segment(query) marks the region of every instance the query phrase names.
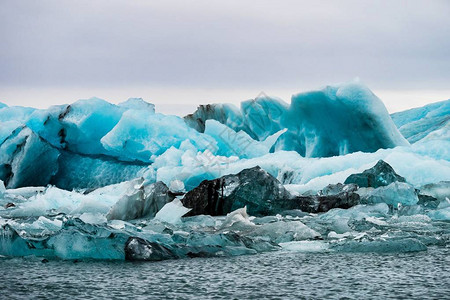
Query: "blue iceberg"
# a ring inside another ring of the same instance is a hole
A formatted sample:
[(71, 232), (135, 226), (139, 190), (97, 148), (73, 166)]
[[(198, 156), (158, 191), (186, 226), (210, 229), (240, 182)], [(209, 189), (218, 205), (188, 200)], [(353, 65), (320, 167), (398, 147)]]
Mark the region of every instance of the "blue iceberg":
[(183, 118), (155, 112), (155, 106), (139, 98), (132, 98), (120, 104), (112, 104), (97, 98), (81, 100), (69, 105), (58, 105), (46, 109), (0, 106), (0, 256), (34, 256), (55, 259), (155, 260), (243, 255), (272, 251), (320, 252), (372, 252), (381, 253), (425, 251), (430, 247), (448, 247), (449, 222), (450, 188), (449, 101), (390, 115), (381, 101), (364, 85), (352, 82), (294, 95), (290, 104), (266, 95), (242, 102), (240, 109), (230, 104), (213, 104), (201, 106), (194, 113)]

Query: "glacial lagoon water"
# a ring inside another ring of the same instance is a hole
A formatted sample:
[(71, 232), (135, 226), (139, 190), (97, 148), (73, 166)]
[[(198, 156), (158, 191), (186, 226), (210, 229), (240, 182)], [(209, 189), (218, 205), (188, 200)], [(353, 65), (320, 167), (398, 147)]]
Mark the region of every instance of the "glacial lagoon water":
[(54, 260), (44, 263), (38, 258), (0, 258), (0, 299), (121, 299), (125, 298), (142, 299), (448, 299), (450, 294), (450, 246), (430, 247), (425, 252), (380, 254), (372, 253), (305, 253), (281, 251), (245, 256), (214, 258), (199, 258), (146, 262), (70, 261)]

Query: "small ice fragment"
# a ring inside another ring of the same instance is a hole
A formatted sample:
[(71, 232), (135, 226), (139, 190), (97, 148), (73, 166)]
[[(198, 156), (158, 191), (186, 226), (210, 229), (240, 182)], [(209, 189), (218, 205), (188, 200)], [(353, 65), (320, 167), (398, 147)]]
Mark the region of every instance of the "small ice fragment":
[(329, 249), (329, 245), (327, 243), (319, 241), (294, 241), (290, 242), (287, 242), (278, 244), (282, 247), (283, 250), (297, 252), (321, 252), (326, 251)]
[(173, 224), (176, 224), (181, 222), (181, 217), (190, 211), (192, 209), (184, 207), (179, 199), (175, 199), (171, 202), (170, 202), (163, 206), (161, 210), (156, 214), (155, 219), (165, 222)]

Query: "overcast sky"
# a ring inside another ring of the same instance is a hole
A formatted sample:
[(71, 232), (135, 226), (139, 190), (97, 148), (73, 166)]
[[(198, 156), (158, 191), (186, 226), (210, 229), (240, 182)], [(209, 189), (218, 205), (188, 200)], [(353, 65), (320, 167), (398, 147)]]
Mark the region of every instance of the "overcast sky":
[(198, 103), (217, 102), (236, 102), (255, 97), (261, 91), (280, 97), (289, 103), (291, 94), (335, 83), (349, 81), (357, 76), (383, 99), (390, 112), (450, 98), (450, 1), (394, 1), (211, 1), (94, 1), (41, 1), (0, 0), (0, 101), (8, 104), (46, 107), (52, 104), (70, 103), (80, 98), (101, 97), (113, 102), (123, 101), (130, 97), (140, 97), (157, 104), (158, 111), (183, 113), (192, 110)]

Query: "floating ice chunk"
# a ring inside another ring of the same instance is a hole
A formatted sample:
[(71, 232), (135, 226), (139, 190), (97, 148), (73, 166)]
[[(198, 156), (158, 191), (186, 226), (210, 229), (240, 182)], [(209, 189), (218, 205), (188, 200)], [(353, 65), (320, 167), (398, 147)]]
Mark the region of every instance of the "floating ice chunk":
[(292, 97), (290, 108), (284, 120), (285, 127), (290, 128), (288, 132), (280, 137), (279, 144), (275, 145), (276, 150), (286, 146), (288, 150), (295, 150), (303, 156), (310, 157), (324, 157), (342, 155), (358, 151), (372, 152), (382, 148), (392, 148), (396, 146), (405, 146), (409, 144), (401, 135), (390, 118), (386, 109), (381, 101), (365, 86), (355, 83), (333, 86), (328, 86), (321, 90), (297, 94)]
[(349, 224), (350, 221), (354, 219), (348, 216), (343, 216), (343, 217), (330, 220), (331, 221), (327, 227), (333, 231), (334, 231), (339, 234), (344, 234), (353, 231), (353, 228), (350, 227)]
[(135, 219), (142, 216), (143, 212), (143, 205), (145, 200), (144, 197), (144, 193), (143, 189), (137, 189), (134, 193), (125, 195), (120, 198), (109, 211), (106, 217), (109, 220), (119, 219), (120, 220), (130, 220)]
[(64, 259), (91, 259), (114, 260), (125, 260), (125, 244), (128, 237), (126, 234), (112, 231), (104, 227), (101, 227), (97, 225), (86, 224), (79, 221), (81, 224), (66, 226), (57, 234), (49, 238), (47, 242), (48, 247), (53, 250), (55, 256)]
[(68, 214), (72, 212), (82, 201), (84, 197), (80, 194), (62, 190), (54, 187), (50, 187), (43, 193), (37, 194), (18, 206), (16, 210), (11, 212), (11, 216), (39, 216), (46, 215), (50, 211), (56, 211)]
[(186, 194), (182, 200), (184, 206), (192, 208), (191, 215), (203, 214), (218, 215), (223, 215), (239, 208), (246, 206), (249, 213), (257, 216), (274, 214), (289, 208), (292, 203), (284, 203), (292, 197), (285, 189), (280, 182), (264, 170), (257, 166), (253, 168), (243, 170), (237, 174), (231, 175), (227, 175), (218, 179), (202, 181), (200, 185)]
[(446, 221), (450, 220), (450, 206), (444, 208), (435, 210), (430, 210), (427, 214), (431, 219), (436, 220), (442, 220)]
[[(25, 256), (32, 255), (51, 258), (56, 257), (64, 259), (108, 259), (123, 260), (125, 243), (128, 236), (122, 233), (103, 226), (86, 224), (79, 219), (70, 219), (64, 222), (61, 228), (58, 220), (52, 221), (44, 218), (40, 218), (31, 225), (35, 228), (28, 227), (28, 232), (18, 234), (17, 230), (8, 225), (3, 226), (0, 230), (0, 255), (15, 256)], [(34, 232), (41, 225), (41, 233), (36, 233), (39, 238), (27, 235)]]
[(441, 182), (429, 184), (423, 186), (419, 188), (420, 192), (420, 194), (427, 195), (435, 198), (440, 201), (445, 201), (446, 198), (450, 198), (450, 181), (441, 181)]
[(0, 255), (14, 257), (26, 256), (33, 255), (33, 253), (29, 245), (26, 240), (21, 237), (20, 236), (15, 229), (14, 229), (8, 224), (1, 226), (0, 229)]
[(104, 214), (96, 213), (82, 213), (79, 218), (85, 223), (90, 224), (103, 224), (107, 222), (107, 220)]
[(410, 205), (415, 205), (419, 200), (414, 188), (410, 185), (406, 183), (400, 182), (394, 182), (387, 186), (374, 189), (373, 191), (369, 193), (366, 199), (369, 203), (385, 203), (396, 207), (400, 204), (409, 206)]
[(320, 234), (299, 221), (280, 221), (278, 222), (264, 224), (256, 228), (251, 234), (253, 236), (257, 236), (268, 237), (272, 241), (279, 243), (292, 241), (296, 241), (312, 239), (320, 237)]
[(338, 243), (332, 245), (331, 249), (335, 251), (342, 252), (361, 252), (390, 253), (394, 253), (401, 252), (399, 253), (426, 251), (427, 247), (422, 242), (417, 239), (411, 238), (406, 238), (404, 239), (395, 239), (379, 240), (369, 241), (365, 239), (352, 240)]
[(137, 182), (142, 182), (142, 179), (135, 180), (101, 188), (86, 194), (80, 192), (63, 190), (52, 186), (42, 190), (42, 188), (24, 188), (13, 190), (8, 190), (18, 195), (23, 194), (30, 198), (21, 200), (16, 209), (10, 212), (11, 216), (39, 216), (56, 213), (63, 213), (78, 216), (84, 213), (94, 213), (107, 214), (113, 205), (126, 194), (133, 194), (137, 190), (136, 185)]
[(155, 219), (168, 223), (173, 224), (179, 224), (181, 221), (181, 217), (188, 213), (191, 209), (184, 207), (180, 200), (176, 198), (171, 202), (168, 203), (156, 214)]
[(370, 216), (370, 217), (365, 218), (367, 222), (369, 222), (375, 224), (375, 225), (384, 226), (388, 225), (388, 223), (381, 218), (375, 217)]
[(119, 230), (123, 230), (130, 227), (132, 227), (134, 226), (130, 223), (125, 221), (119, 220), (110, 220), (112, 221), (108, 221), (108, 226), (115, 229)]
[(327, 237), (330, 239), (342, 239), (350, 237), (354, 236), (353, 235), (351, 232), (337, 233), (334, 231), (330, 231)]
[(183, 219), (183, 225), (188, 227), (192, 229), (196, 229), (206, 227), (215, 227), (217, 222), (216, 218), (212, 217), (208, 215), (197, 215), (199, 216), (185, 217)]
[(41, 193), (45, 192), (46, 188), (47, 187), (39, 186), (41, 187), (36, 187), (30, 186), (32, 187), (25, 187), (14, 189), (8, 189), (4, 192), (10, 196), (20, 196), (24, 198), (24, 199), (28, 199), (40, 193)]
[(227, 214), (227, 215), (221, 226), (221, 228), (225, 228), (230, 227), (237, 223), (241, 226), (254, 226), (254, 225), (249, 219), (249, 217), (247, 213), (247, 208), (245, 205), (245, 207), (238, 209), (235, 210)]
[(319, 219), (328, 220), (342, 219), (343, 218), (359, 220), (372, 216), (377, 217), (382, 217), (386, 216), (389, 212), (389, 206), (385, 203), (379, 203), (374, 205), (359, 205), (352, 207), (348, 209), (341, 209), (339, 208), (333, 209), (323, 214), (318, 217)]
[(159, 210), (166, 204), (173, 200), (174, 196), (170, 194), (169, 190), (165, 184), (160, 181), (150, 185), (143, 185), (143, 178), (132, 181), (137, 185), (130, 191), (120, 198), (109, 211), (106, 217), (109, 220), (117, 219), (122, 220), (129, 220), (146, 217), (154, 217)]
[(50, 219), (52, 218), (47, 218), (41, 215), (37, 220), (31, 223), (25, 223), (17, 224), (14, 222), (10, 222), (10, 226), (11, 225), (18, 230), (25, 230), (23, 236), (27, 235), (32, 235), (36, 233), (38, 235), (50, 234), (54, 233), (58, 231), (62, 228), (63, 223), (61, 219), (56, 218)]
[(392, 217), (390, 220), (391, 223), (402, 223), (402, 225), (403, 225), (412, 224), (410, 225), (417, 224), (423, 226), (431, 222), (431, 218), (428, 216), (420, 214), (406, 216)]
[(177, 258), (174, 252), (169, 248), (159, 243), (150, 242), (141, 238), (135, 237), (130, 237), (125, 245), (125, 259), (132, 261), (158, 261)]
[(319, 241), (294, 241), (290, 242), (287, 242), (278, 244), (282, 247), (283, 250), (295, 252), (323, 252), (329, 250), (329, 244), (325, 242)]

